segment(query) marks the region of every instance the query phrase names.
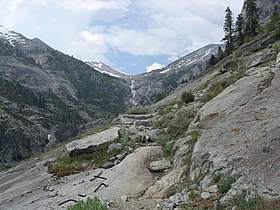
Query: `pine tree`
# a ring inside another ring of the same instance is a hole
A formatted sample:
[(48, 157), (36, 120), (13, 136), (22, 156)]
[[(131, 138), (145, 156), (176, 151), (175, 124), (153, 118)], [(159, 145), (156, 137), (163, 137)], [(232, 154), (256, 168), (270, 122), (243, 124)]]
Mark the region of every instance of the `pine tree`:
[(222, 60), (224, 57), (224, 53), (221, 47), (219, 45), (217, 56), (218, 61)]
[(238, 46), (241, 46), (244, 42), (244, 19), (242, 15), (240, 13), (237, 18), (236, 24), (235, 27), (236, 35), (236, 39)]
[(245, 36), (255, 36), (257, 34), (256, 30), (258, 26), (259, 17), (258, 16), (256, 4), (256, 0), (246, 0), (244, 3), (246, 14), (245, 32)]
[(233, 14), (230, 8), (228, 6), (225, 11), (226, 15), (225, 16), (225, 21), (223, 31), (224, 29), (225, 35), (225, 36), (222, 41), (224, 41), (226, 45), (225, 51), (228, 56), (232, 51), (233, 47), (233, 35), (234, 31), (233, 22), (233, 18), (232, 16)]
[(212, 53), (208, 64), (210, 66), (214, 66), (217, 62), (216, 58)]

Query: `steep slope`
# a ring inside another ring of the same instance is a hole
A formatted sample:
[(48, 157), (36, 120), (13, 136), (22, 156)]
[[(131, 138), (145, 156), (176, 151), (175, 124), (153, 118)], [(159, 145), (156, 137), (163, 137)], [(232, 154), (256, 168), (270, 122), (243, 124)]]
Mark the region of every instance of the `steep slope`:
[[(177, 193), (164, 201), (163, 205), (179, 206), (182, 201), (188, 206), (206, 209), (211, 209), (218, 205), (226, 209), (236, 205), (236, 209), (259, 209), (249, 205), (259, 205), (260, 209), (278, 209), (280, 196), (279, 173), (279, 151), (280, 147), (279, 136), (279, 112), (280, 106), (279, 99), (280, 53), (270, 46), (279, 46), (279, 39), (271, 33), (258, 35), (250, 42), (243, 45), (229, 56), (212, 68), (208, 69), (205, 74), (195, 80), (180, 87), (169, 96), (151, 107), (164, 114), (159, 119), (165, 130), (170, 132), (176, 117), (190, 110), (197, 113), (186, 132), (185, 136), (179, 139), (173, 138), (169, 139), (173, 142), (174, 169), (148, 189), (145, 195), (152, 198), (164, 198), (171, 188), (175, 188)], [(195, 96), (195, 101), (178, 110), (180, 97), (184, 91), (192, 91)], [(229, 66), (226, 72), (220, 71), (224, 66)], [(264, 199), (270, 201), (265, 203)]]
[(93, 68), (101, 73), (107, 74), (113, 77), (121, 77), (121, 78), (125, 77), (126, 74), (119, 71), (113, 69), (107, 65), (101, 62), (90, 61), (86, 61), (88, 62), (84, 62), (86, 63), (90, 66), (93, 67)]
[(0, 122), (1, 131), (0, 138), (1, 163), (10, 163), (16, 160), (19, 160), (43, 149), (48, 145), (53, 143), (62, 141), (72, 136), (77, 134), (79, 126), (88, 122), (110, 115), (115, 115), (126, 110), (126, 102), (130, 92), (130, 88), (126, 85), (124, 80), (100, 73), (81, 61), (53, 49), (38, 39), (29, 39), (15, 32), (9, 31), (0, 25), (0, 76), (1, 84), (0, 88), (1, 94), (0, 110), (3, 117)]
[[(260, 0), (256, 0), (256, 4), (258, 9), (258, 13), (260, 22), (260, 24), (264, 24), (268, 22), (270, 19), (271, 14), (275, 11), (279, 14), (280, 14), (280, 1), (278, 0), (264, 0), (266, 1)], [(245, 18), (246, 16), (246, 14), (244, 6), (243, 6), (241, 14), (243, 14)]]
[(133, 94), (131, 100), (135, 104), (148, 104), (159, 100), (165, 97), (169, 93), (176, 88), (182, 84), (190, 81), (202, 74), (204, 72), (206, 65), (212, 54), (217, 55), (219, 47), (223, 48), (223, 45), (215, 44), (211, 44), (197, 50), (177, 60), (172, 63), (161, 69), (157, 70), (147, 73), (139, 75), (128, 76), (126, 77), (127, 81), (131, 84), (131, 89)]

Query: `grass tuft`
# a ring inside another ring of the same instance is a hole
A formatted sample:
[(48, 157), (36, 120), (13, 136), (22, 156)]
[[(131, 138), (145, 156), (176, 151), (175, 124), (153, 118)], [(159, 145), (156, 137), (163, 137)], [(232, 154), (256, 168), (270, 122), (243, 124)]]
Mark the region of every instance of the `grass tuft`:
[(72, 206), (67, 207), (67, 210), (109, 210), (109, 209), (106, 204), (101, 201), (96, 197), (92, 198), (94, 199), (88, 197), (86, 201), (82, 200), (77, 202), (75, 205), (70, 205)]

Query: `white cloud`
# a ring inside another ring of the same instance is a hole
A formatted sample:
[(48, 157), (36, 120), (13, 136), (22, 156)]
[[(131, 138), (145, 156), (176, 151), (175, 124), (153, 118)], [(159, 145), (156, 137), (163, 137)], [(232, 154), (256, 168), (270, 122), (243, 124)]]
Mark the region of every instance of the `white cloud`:
[(151, 65), (146, 67), (146, 72), (150, 72), (154, 70), (161, 69), (163, 66), (164, 68), (164, 66), (158, 63), (155, 63)]
[[(9, 29), (17, 31), (30, 38), (38, 37), (53, 47), (74, 56), (84, 60), (94, 60), (112, 63), (121, 67), (123, 61), (109, 61), (106, 56), (110, 53), (125, 53), (135, 56), (166, 56), (169, 61), (173, 61), (191, 51), (210, 43), (216, 43), (220, 41), (223, 35), (224, 11), (227, 6), (231, 6), (235, 16), (241, 11), (243, 0), (202, 0), (198, 1), (176, 0), (176, 3), (172, 0), (60, 0), (0, 0), (1, 25), (8, 27)], [(97, 24), (93, 21), (98, 20)]]
[(70, 10), (71, 11), (75, 11), (84, 12), (86, 11), (95, 12), (101, 9), (122, 9), (126, 10), (130, 3), (130, 0), (111, 0), (107, 1), (97, 0), (58, 0), (60, 1), (55, 1), (58, 5), (65, 8)]

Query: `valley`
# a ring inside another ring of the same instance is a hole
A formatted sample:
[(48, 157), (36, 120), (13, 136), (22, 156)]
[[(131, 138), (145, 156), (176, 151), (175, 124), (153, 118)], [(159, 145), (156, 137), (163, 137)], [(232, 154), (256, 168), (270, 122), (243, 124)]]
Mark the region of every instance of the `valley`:
[[(257, 0), (258, 12), (261, 24), (254, 35), (243, 37), (243, 42), (239, 42), (240, 33), (230, 34), (234, 40), (224, 37), (225, 44), (210, 44), (192, 52), (162, 68), (147, 73), (132, 75), (117, 71), (102, 62), (89, 61), (85, 62), (53, 49), (39, 39), (29, 39), (0, 25), (0, 178), (0, 209), (11, 210), (89, 209), (76, 206), (85, 202), (100, 210), (151, 210), (206, 209), (259, 210), (280, 209), (280, 141), (279, 137), (280, 119), (280, 34), (279, 30), (280, 18), (276, 13), (271, 14), (279, 5), (277, 1), (269, 1), (265, 4)], [(241, 13), (246, 17), (247, 10), (244, 6)]]

